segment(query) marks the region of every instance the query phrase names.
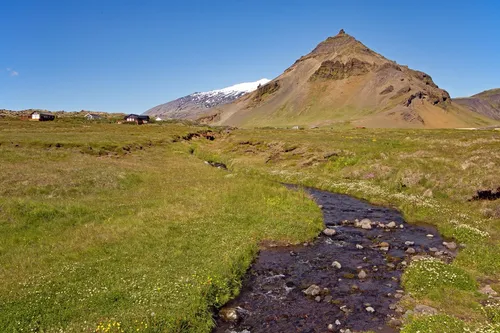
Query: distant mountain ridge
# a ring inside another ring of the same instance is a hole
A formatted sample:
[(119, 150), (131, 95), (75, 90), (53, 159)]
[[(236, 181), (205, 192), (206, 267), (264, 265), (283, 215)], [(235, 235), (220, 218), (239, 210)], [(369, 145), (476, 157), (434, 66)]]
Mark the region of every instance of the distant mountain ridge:
[(500, 120), (500, 88), (485, 91), (467, 98), (454, 98), (453, 101), (477, 113), (488, 117), (493, 119)]
[(254, 91), (259, 87), (268, 83), (269, 79), (262, 79), (257, 81), (237, 84), (226, 88), (204, 92), (197, 92), (163, 104), (154, 107), (146, 111), (144, 114), (152, 116), (158, 116), (163, 118), (186, 119), (196, 119), (200, 116), (210, 111), (212, 108), (232, 102), (246, 94)]
[(428, 74), (398, 64), (373, 51), (342, 30), (336, 36), (327, 38), (309, 53), (299, 59), (279, 76), (269, 83), (231, 103), (215, 107), (199, 120), (211, 124), (247, 127), (274, 126), (327, 126), (335, 124), (343, 124), (366, 127), (424, 128), (480, 127), (490, 125), (493, 121), (452, 102), (448, 92), (438, 87)]

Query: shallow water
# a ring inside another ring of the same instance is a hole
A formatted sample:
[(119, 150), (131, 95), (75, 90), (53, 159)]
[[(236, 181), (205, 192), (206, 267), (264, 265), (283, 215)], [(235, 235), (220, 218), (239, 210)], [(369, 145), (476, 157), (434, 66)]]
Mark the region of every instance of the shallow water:
[[(333, 324), (335, 333), (345, 328), (354, 331), (371, 330), (377, 332), (390, 333), (399, 331), (387, 324), (390, 318), (398, 318), (402, 315), (392, 310), (401, 295), (400, 279), (406, 264), (416, 255), (437, 255), (430, 252), (429, 248), (437, 248), (439, 256), (445, 260), (451, 260), (454, 254), (442, 246), (443, 240), (434, 228), (423, 226), (417, 226), (406, 223), (399, 212), (393, 209), (378, 206), (344, 195), (331, 193), (314, 189), (306, 189), (322, 208), (325, 225), (336, 230), (337, 234), (330, 237), (322, 234), (306, 246), (282, 247), (262, 250), (246, 276), (239, 296), (227, 304), (224, 308), (236, 308), (239, 319), (235, 322), (227, 322), (217, 317), (217, 328), (213, 331), (219, 333), (234, 332), (328, 332), (328, 325)], [(365, 218), (386, 224), (392, 221), (396, 222), (398, 228), (390, 229), (375, 226), (370, 230), (364, 230), (342, 221), (360, 220)], [(322, 288), (320, 299), (305, 295), (303, 291), (313, 284)], [(362, 269), (368, 276), (362, 280), (357, 276)], [(387, 251), (378, 246), (383, 242), (390, 243)], [(410, 255), (404, 252), (411, 246), (416, 252)], [(332, 266), (334, 260), (342, 264), (340, 269)], [(372, 307), (376, 312), (367, 312), (366, 307)], [(409, 241), (415, 244), (410, 246), (404, 244)]]

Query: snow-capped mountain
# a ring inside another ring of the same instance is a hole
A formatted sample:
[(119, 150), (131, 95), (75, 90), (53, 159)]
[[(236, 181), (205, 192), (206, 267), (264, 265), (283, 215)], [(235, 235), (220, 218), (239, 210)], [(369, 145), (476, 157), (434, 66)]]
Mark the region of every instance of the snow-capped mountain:
[(167, 103), (159, 105), (148, 110), (144, 114), (152, 116), (158, 116), (164, 119), (170, 118), (183, 119), (196, 119), (201, 115), (208, 112), (215, 107), (232, 102), (246, 94), (255, 91), (259, 86), (267, 84), (270, 80), (266, 79), (262, 79), (257, 81), (238, 84), (222, 89), (205, 92), (198, 92), (188, 95)]

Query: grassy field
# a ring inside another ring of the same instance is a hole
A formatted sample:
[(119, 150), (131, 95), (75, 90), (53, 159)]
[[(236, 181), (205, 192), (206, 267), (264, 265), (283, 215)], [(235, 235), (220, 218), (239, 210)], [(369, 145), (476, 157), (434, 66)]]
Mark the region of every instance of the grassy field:
[(434, 306), (458, 326), (448, 326), (446, 320), (416, 318), (408, 323), (403, 331), (407, 333), (462, 332), (455, 327), (463, 327), (468, 332), (500, 332), (500, 304), (486, 300), (485, 296), (476, 291), (487, 283), (500, 292), (500, 205), (498, 201), (468, 201), (481, 189), (495, 189), (500, 187), (500, 131), (420, 130), (398, 130), (336, 129), (296, 130), (263, 129), (258, 130), (238, 130), (223, 139), (204, 145), (193, 145), (193, 149), (202, 155), (207, 151), (217, 155), (237, 174), (256, 175), (277, 181), (301, 184), (335, 192), (345, 193), (377, 203), (396, 207), (402, 211), (409, 222), (436, 225), (442, 234), (457, 241), (463, 247), (453, 265), (443, 265), (430, 261), (411, 265), (403, 279), (404, 286), (411, 296), (402, 301), (409, 310), (417, 303)]
[[(237, 294), (241, 277), (249, 266), (260, 242), (297, 243), (314, 237), (322, 227), (320, 211), (304, 193), (289, 191), (275, 181), (301, 184), (352, 195), (399, 208), (410, 222), (434, 224), (446, 236), (455, 239), (465, 246), (451, 266), (429, 261), (412, 265), (405, 274), (404, 286), (411, 296), (401, 301), (410, 310), (415, 303), (431, 305), (440, 311), (440, 316), (408, 319), (403, 333), (500, 332), (500, 307), (476, 291), (487, 283), (500, 292), (500, 206), (498, 201), (468, 201), (478, 189), (495, 189), (500, 186), (500, 131), (351, 130), (237, 130), (211, 141), (200, 139), (185, 141), (178, 138), (204, 129), (177, 124), (139, 126), (65, 121), (42, 123), (0, 120), (0, 332), (209, 332), (212, 326), (211, 311)], [(203, 160), (222, 161), (230, 167), (231, 173), (208, 166)]]
[(264, 240), (296, 243), (314, 237), (321, 228), (320, 210), (303, 194), (286, 190), (282, 185), (250, 175), (236, 175), (208, 166), (190, 152), (188, 144), (174, 142), (175, 138), (200, 129), (179, 125), (156, 125), (140, 126), (62, 122), (38, 123), (15, 121), (1, 121), (0, 130), (0, 332), (209, 332), (212, 326), (211, 311), (213, 306), (220, 306), (237, 292), (241, 278), (255, 254), (259, 243)]

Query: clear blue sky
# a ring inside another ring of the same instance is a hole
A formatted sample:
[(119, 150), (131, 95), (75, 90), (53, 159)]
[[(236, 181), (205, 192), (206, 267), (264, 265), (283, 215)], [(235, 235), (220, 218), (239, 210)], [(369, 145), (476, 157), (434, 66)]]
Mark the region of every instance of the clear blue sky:
[(500, 86), (500, 4), (497, 0), (483, 1), (410, 1), (258, 0), (249, 1), (229, 0), (136, 1), (120, 0), (2, 0), (0, 6), (0, 108), (14, 109), (39, 108), (54, 110), (93, 110), (115, 112), (142, 112), (153, 106), (196, 91), (205, 91), (247, 81), (276, 77), (299, 57), (309, 52), (326, 37), (336, 34), (342, 28), (372, 49), (397, 62), (429, 73), (438, 85), (449, 91), (452, 96), (463, 96)]

